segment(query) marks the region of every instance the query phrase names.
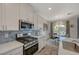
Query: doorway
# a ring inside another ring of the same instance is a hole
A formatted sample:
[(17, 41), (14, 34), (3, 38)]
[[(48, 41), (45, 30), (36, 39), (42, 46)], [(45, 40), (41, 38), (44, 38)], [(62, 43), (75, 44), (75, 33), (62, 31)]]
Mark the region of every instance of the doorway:
[(63, 21), (57, 21), (59, 22), (54, 22), (53, 27), (53, 33), (54, 35), (52, 36), (57, 37), (61, 40), (65, 38), (66, 34), (66, 23)]

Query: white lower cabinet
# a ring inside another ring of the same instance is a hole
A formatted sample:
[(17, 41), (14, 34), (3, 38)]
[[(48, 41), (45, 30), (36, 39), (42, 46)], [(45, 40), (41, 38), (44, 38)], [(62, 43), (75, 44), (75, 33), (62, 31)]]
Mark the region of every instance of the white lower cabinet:
[(4, 54), (5, 55), (23, 55), (23, 46), (18, 48), (17, 48), (10, 51)]
[(47, 37), (43, 37), (38, 39), (39, 45), (39, 51), (46, 46), (47, 41)]

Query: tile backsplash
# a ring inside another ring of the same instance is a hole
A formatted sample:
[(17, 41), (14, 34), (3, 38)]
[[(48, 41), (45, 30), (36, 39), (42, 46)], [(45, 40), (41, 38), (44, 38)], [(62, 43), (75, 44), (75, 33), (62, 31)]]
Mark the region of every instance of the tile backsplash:
[(1, 31), (0, 32), (0, 44), (8, 42), (15, 40), (16, 40), (16, 33), (18, 33), (18, 31), (3, 31), (5, 32)]
[(0, 44), (8, 42), (15, 40), (16, 40), (16, 34), (20, 33), (18, 34), (22, 33), (21, 34), (27, 33), (31, 33), (33, 35), (37, 35), (41, 32), (38, 30), (24, 30), (20, 31), (0, 31)]

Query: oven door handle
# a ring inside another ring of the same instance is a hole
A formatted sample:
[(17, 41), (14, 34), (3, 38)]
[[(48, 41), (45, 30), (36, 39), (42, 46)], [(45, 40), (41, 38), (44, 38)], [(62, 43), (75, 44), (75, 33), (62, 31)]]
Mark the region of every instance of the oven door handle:
[(25, 50), (39, 43), (37, 41), (35, 44), (31, 44), (27, 46), (24, 46), (24, 50)]

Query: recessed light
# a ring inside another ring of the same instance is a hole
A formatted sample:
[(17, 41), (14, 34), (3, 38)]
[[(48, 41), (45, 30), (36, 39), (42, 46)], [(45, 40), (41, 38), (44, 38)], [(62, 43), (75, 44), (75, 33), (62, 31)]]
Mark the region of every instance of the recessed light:
[(50, 10), (53, 8), (48, 8)]

